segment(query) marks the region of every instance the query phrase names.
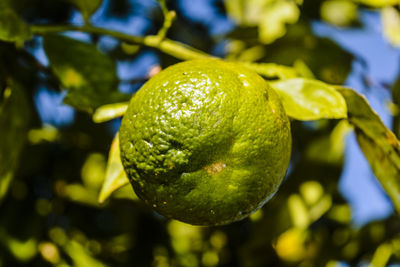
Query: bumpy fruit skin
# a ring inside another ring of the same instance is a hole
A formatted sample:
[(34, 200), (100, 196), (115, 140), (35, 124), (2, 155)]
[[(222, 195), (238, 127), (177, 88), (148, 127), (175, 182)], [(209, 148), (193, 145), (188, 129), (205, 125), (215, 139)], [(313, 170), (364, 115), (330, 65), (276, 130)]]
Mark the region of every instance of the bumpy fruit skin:
[(269, 200), (277, 190), (287, 170), (291, 149), (290, 123), (278, 96), (259, 75), (239, 65), (218, 60), (209, 59), (182, 62), (167, 68), (151, 79), (133, 96), (120, 128), (120, 140), (121, 158), (126, 172), (137, 195), (162, 215), (195, 225), (220, 225), (243, 219)]

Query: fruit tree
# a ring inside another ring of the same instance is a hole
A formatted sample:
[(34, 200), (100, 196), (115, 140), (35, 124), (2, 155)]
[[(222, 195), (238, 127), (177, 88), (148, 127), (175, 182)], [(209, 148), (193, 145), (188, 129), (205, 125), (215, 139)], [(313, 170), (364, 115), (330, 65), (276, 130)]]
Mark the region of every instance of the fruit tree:
[[(366, 32), (372, 27), (389, 52), (397, 56), (400, 45), (400, 14), (398, 1), (384, 0), (169, 0), (0, 0), (0, 266), (338, 266), (362, 265), (381, 266), (400, 264), (400, 122), (400, 81), (377, 81), (368, 69), (372, 61), (378, 63), (381, 72), (392, 73), (394, 67), (384, 57), (384, 52), (368, 42), (359, 42), (355, 33)], [(386, 212), (359, 223), (355, 218), (360, 208), (351, 201), (351, 194), (362, 196), (363, 208), (373, 214), (376, 197), (362, 185), (368, 181), (384, 200)], [(371, 106), (378, 102), (385, 110), (379, 114)], [(361, 178), (343, 185), (348, 175)], [(352, 139), (357, 152), (348, 152)], [(362, 164), (349, 164), (357, 156)], [(345, 44), (358, 44), (351, 50)], [(365, 17), (372, 18), (373, 27)], [(361, 68), (362, 75), (354, 75)], [(366, 55), (363, 50), (374, 51)]]

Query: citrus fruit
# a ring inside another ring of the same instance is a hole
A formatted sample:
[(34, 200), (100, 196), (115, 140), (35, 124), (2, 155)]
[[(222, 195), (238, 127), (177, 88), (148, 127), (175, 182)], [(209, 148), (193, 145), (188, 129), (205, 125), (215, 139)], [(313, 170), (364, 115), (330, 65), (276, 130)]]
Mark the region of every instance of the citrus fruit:
[(259, 75), (237, 64), (211, 59), (182, 62), (167, 68), (149, 80), (132, 98), (127, 111), (123, 118), (120, 130), (120, 141), (121, 159), (126, 172), (137, 195), (162, 215), (195, 225), (221, 225), (242, 219), (263, 205), (277, 190), (287, 170), (291, 148), (290, 123), (278, 96)]

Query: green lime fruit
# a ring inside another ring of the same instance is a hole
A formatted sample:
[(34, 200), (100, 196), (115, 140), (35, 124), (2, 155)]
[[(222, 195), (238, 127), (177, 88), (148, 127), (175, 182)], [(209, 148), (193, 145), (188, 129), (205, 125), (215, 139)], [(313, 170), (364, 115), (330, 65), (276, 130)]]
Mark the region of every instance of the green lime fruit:
[(260, 207), (272, 197), (277, 190), (287, 170), (291, 151), (290, 123), (276, 92), (272, 90), (266, 81), (257, 74), (238, 64), (211, 59), (182, 62), (167, 68), (149, 80), (132, 98), (127, 111), (123, 118), (120, 130), (120, 141), (121, 159), (126, 172), (137, 195), (162, 215), (195, 225), (220, 225), (243, 219)]

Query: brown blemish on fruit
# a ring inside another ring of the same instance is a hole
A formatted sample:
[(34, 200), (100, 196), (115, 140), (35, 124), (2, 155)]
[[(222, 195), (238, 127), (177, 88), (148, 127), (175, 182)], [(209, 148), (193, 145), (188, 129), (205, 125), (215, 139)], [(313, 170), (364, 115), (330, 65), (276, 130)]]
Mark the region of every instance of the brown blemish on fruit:
[(222, 171), (226, 166), (227, 165), (221, 162), (217, 162), (212, 164), (211, 164), (204, 167), (204, 168), (210, 175), (214, 175)]

